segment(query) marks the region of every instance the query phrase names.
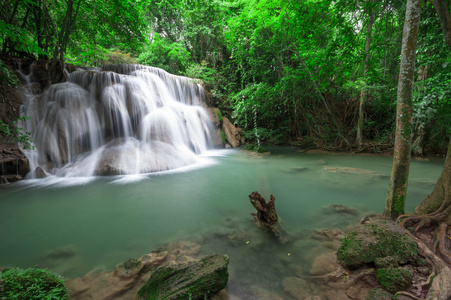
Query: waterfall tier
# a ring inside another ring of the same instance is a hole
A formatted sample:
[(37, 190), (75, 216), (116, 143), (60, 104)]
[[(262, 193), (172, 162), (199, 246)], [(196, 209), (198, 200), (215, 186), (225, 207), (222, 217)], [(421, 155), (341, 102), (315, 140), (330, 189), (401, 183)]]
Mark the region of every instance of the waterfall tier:
[(139, 65), (111, 65), (91, 70), (78, 70), (69, 74), (67, 82), (52, 85), (40, 96), (28, 95), (22, 109), (22, 115), (32, 117), (23, 125), (27, 131), (32, 132), (37, 151), (26, 151), (33, 169), (39, 166), (51, 174), (64, 177), (147, 173), (179, 168), (196, 162), (196, 155), (205, 152), (210, 144), (211, 122), (205, 109), (205, 99), (202, 87), (188, 78), (169, 74), (161, 69)]

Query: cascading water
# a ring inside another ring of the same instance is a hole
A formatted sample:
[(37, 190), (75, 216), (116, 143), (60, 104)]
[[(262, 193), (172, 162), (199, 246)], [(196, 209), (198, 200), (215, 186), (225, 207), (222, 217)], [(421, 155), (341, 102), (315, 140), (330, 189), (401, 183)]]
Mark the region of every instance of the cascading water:
[(68, 74), (68, 82), (51, 85), (41, 96), (29, 95), (22, 108), (22, 115), (32, 117), (24, 124), (26, 131), (32, 132), (37, 151), (27, 151), (32, 170), (39, 166), (51, 174), (68, 177), (81, 176), (129, 174), (156, 172), (182, 167), (196, 162), (196, 155), (205, 152), (210, 144), (211, 122), (204, 107), (205, 100), (202, 87), (192, 82), (189, 78), (172, 75), (160, 69), (139, 65), (111, 65), (88, 71), (80, 70)]

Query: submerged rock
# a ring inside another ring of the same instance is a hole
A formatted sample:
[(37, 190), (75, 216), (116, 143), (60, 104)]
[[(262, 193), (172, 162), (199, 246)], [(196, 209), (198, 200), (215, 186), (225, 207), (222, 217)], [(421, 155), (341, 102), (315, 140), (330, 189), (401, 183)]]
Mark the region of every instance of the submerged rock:
[(178, 262), (172, 262), (155, 270), (151, 275), (147, 283), (138, 291), (136, 299), (169, 299), (203, 299), (207, 296), (211, 296), (217, 293), (227, 285), (229, 273), (227, 268), (229, 260), (227, 255), (212, 254), (204, 257), (198, 261), (178, 259)]
[(357, 209), (341, 204), (331, 204), (327, 206), (322, 208), (322, 211), (325, 213), (334, 214), (332, 213), (342, 214), (357, 215), (358, 213)]
[(339, 267), (335, 252), (329, 252), (320, 255), (315, 258), (311, 267), (310, 272), (313, 275), (324, 275), (336, 271)]
[(379, 221), (373, 223), (360, 225), (353, 231), (346, 236), (337, 252), (337, 257), (340, 264), (349, 269), (355, 269), (370, 263), (380, 262), (380, 258), (391, 257), (399, 264), (403, 264), (416, 260), (418, 256), (418, 250), (415, 240), (396, 224), (391, 221)]
[(288, 294), (295, 299), (303, 300), (310, 297), (314, 296), (316, 292), (312, 287), (310, 283), (303, 279), (296, 277), (289, 277), (282, 280), (282, 286), (284, 291)]
[(115, 272), (115, 276), (119, 277), (120, 278), (130, 278), (138, 275), (141, 270), (143, 269), (144, 265), (142, 261), (140, 260), (131, 258), (131, 259), (117, 265), (114, 272)]

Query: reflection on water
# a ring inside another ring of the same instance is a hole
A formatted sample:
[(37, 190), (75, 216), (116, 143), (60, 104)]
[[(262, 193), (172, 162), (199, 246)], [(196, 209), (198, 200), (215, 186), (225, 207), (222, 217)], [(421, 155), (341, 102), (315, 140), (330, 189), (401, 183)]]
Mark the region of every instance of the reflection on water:
[[(131, 257), (138, 258), (156, 248), (177, 240), (193, 240), (202, 246), (199, 256), (214, 252), (228, 254), (230, 258), (230, 279), (228, 288), (237, 295), (258, 294), (260, 288), (280, 295), (288, 283), (283, 278), (298, 276), (311, 276), (313, 260), (319, 255), (331, 253), (340, 242), (335, 239), (318, 239), (323, 229), (334, 228), (346, 231), (364, 215), (382, 212), (387, 191), (392, 161), (391, 157), (344, 155), (328, 155), (317, 153), (300, 153), (290, 148), (272, 148), (272, 156), (252, 157), (238, 150), (217, 151), (204, 159), (203, 167), (131, 177), (83, 178), (31, 180), (0, 187), (0, 266), (41, 266), (50, 268), (68, 277), (78, 277), (99, 266), (111, 269), (118, 263)], [(253, 191), (259, 191), (266, 199), (273, 193), (276, 198), (276, 207), (282, 226), (289, 236), (289, 242), (282, 245), (269, 234), (256, 227), (249, 213), (254, 210), (247, 197)], [(406, 210), (410, 211), (431, 192), (445, 161), (436, 159), (429, 162), (412, 161)]]

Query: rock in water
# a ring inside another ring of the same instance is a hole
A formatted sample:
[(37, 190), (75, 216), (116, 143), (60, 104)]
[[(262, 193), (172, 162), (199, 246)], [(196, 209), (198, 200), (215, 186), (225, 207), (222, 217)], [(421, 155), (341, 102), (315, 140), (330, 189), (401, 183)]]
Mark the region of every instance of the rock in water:
[(415, 240), (396, 224), (394, 222), (381, 220), (373, 223), (360, 225), (352, 232), (346, 235), (337, 253), (337, 257), (340, 264), (346, 268), (351, 269), (355, 269), (369, 263), (384, 264), (380, 259), (390, 257), (393, 265), (402, 265), (417, 259), (418, 255), (418, 250)]
[(171, 300), (180, 299), (190, 299), (194, 300), (199, 299), (205, 299), (205, 295), (210, 297), (227, 286), (228, 278), (228, 265), (229, 259), (227, 255), (222, 255), (214, 254), (203, 257), (200, 261), (172, 262), (155, 270), (146, 283), (138, 292), (135, 298), (138, 299), (154, 300), (161, 299)]

